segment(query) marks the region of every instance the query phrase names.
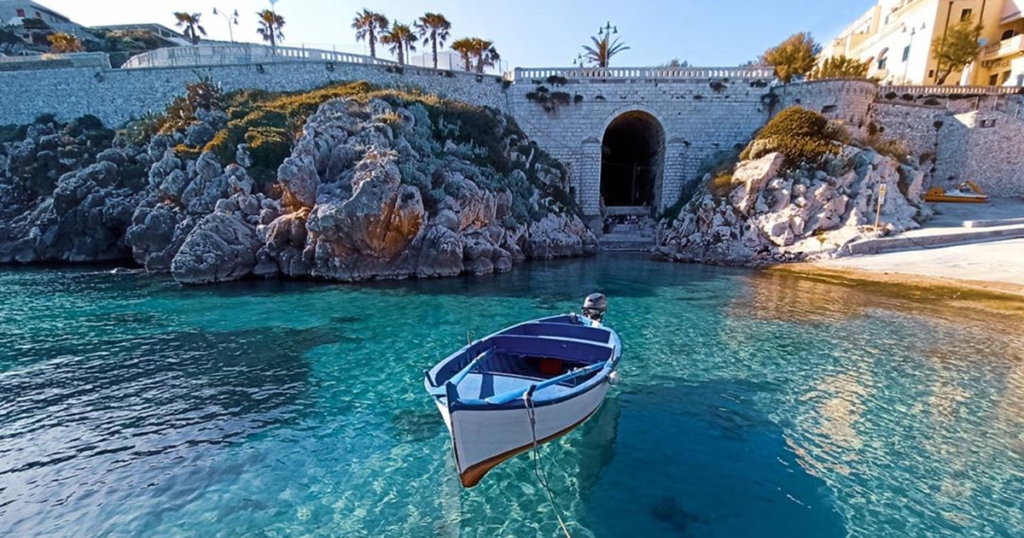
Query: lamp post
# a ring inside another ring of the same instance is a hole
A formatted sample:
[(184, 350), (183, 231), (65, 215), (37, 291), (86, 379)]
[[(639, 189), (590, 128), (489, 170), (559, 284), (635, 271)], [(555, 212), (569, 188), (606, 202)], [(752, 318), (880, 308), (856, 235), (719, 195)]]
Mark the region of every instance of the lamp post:
[(212, 13), (215, 15), (219, 15), (223, 17), (227, 22), (229, 30), (230, 41), (233, 43), (235, 42), (233, 36), (233, 26), (238, 24), (238, 20), (239, 14), (236, 8), (230, 15), (226, 12), (220, 11), (214, 6)]

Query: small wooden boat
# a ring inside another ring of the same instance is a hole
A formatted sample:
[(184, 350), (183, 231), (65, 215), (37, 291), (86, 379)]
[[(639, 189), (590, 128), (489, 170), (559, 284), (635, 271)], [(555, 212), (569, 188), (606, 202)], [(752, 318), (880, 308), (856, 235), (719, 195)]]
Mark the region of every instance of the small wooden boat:
[(956, 189), (945, 190), (940, 187), (935, 187), (927, 191), (924, 196), (924, 201), (934, 203), (940, 202), (949, 203), (983, 203), (988, 200), (988, 196), (983, 193), (978, 185), (972, 181), (967, 181), (958, 185)]
[(539, 319), (516, 325), (469, 344), (440, 362), (426, 373), (425, 386), (437, 405), (451, 436), (456, 465), (463, 487), (474, 487), (489, 470), (515, 455), (568, 433), (598, 411), (610, 384), (617, 380), (616, 370), (621, 354), (621, 343), (617, 333), (601, 324), (603, 305), (600, 313), (585, 308), (583, 317), (573, 314)]

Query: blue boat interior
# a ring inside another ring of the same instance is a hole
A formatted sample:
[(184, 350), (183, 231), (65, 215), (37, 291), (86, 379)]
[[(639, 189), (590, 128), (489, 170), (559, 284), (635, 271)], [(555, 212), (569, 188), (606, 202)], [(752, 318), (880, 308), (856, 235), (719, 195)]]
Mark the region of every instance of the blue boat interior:
[[(468, 373), (455, 381), (459, 399), (484, 399), (522, 389), (546, 380), (551, 380), (582, 368), (591, 367), (612, 359), (611, 330), (583, 325), (567, 315), (517, 325), (473, 344), (438, 364), (428, 375), (434, 386), (440, 386), (451, 380), (477, 359)], [(538, 389), (534, 397), (540, 399), (555, 397), (585, 383), (601, 371), (596, 371)]]

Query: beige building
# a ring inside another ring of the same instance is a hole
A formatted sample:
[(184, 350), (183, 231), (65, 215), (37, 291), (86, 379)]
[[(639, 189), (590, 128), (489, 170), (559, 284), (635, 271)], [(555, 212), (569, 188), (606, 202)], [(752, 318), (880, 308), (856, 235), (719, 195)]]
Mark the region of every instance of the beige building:
[(869, 76), (879, 79), (883, 84), (931, 85), (938, 84), (932, 40), (942, 38), (951, 27), (965, 20), (982, 23), (982, 50), (977, 60), (961, 72), (952, 74), (943, 83), (947, 85), (973, 85), (1024, 86), (1024, 0), (879, 0), (879, 2), (832, 40), (824, 45), (822, 57), (846, 56), (870, 62)]

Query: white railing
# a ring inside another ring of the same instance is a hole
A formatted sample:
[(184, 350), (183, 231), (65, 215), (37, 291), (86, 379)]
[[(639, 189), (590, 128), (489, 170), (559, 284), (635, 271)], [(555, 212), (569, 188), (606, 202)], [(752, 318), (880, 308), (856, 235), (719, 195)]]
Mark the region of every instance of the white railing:
[(37, 55), (23, 56), (0, 56), (0, 63), (9, 64), (42, 62), (59, 61), (66, 66), (68, 62), (75, 67), (98, 67), (110, 69), (110, 66), (107, 54), (99, 52), (91, 53), (78, 53), (56, 54), (49, 53)]
[(1015, 54), (1024, 51), (1024, 33), (1005, 40), (989, 45), (984, 48), (981, 56), (982, 60), (989, 60)]
[(900, 95), (908, 94), (917, 95), (999, 95), (1016, 94), (1020, 92), (1022, 88), (1018, 87), (978, 86), (879, 86), (879, 95), (883, 96), (890, 93), (894, 93)]
[(353, 63), (371, 65), (399, 65), (395, 62), (351, 53), (292, 47), (273, 47), (250, 44), (234, 44), (232, 45), (203, 45), (184, 47), (161, 48), (131, 57), (121, 68), (127, 69), (142, 68), (195, 66), (251, 65), (262, 63), (285, 62), (328, 62)]
[(750, 67), (717, 68), (661, 67), (631, 68), (519, 68), (515, 69), (514, 76), (516, 80), (533, 79), (545, 79), (552, 76), (570, 79), (720, 79), (728, 78), (743, 79), (774, 79), (774, 71), (772, 67)]

